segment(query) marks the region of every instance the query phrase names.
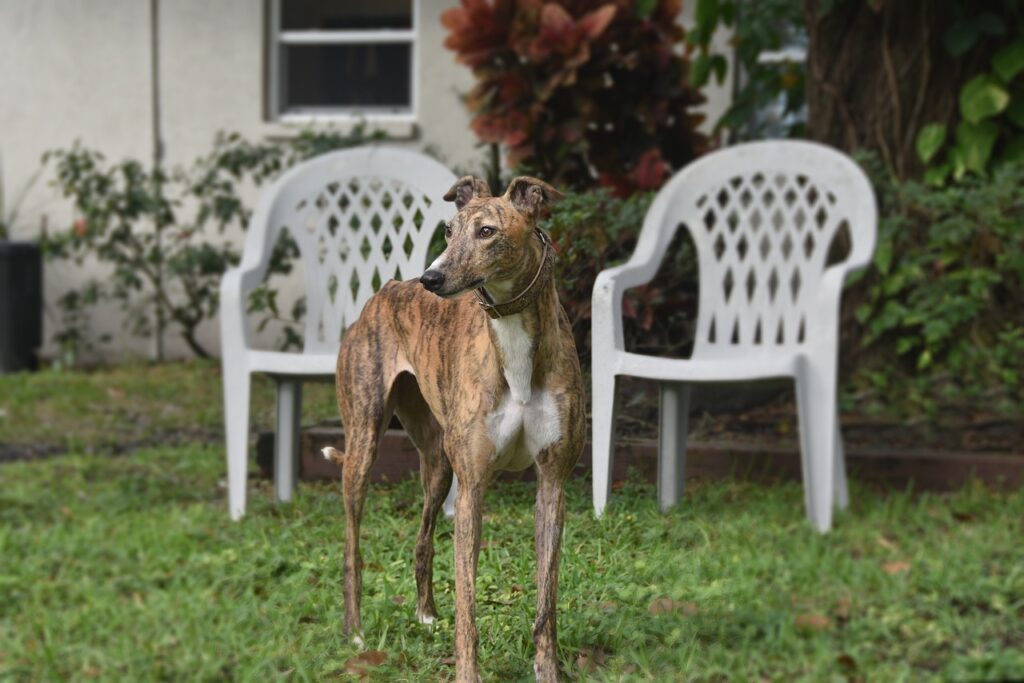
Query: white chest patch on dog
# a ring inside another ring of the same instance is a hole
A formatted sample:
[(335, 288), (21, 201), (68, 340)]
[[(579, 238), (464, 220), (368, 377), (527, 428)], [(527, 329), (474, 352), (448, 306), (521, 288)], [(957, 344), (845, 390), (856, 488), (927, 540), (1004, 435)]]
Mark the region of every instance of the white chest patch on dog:
[(509, 387), (498, 406), (486, 419), (488, 434), (496, 449), (496, 464), (497, 469), (520, 470), (532, 465), (539, 451), (555, 442), (560, 437), (560, 423), (557, 407), (551, 392), (541, 391), (535, 395), (532, 390), (533, 345), (518, 315), (490, 320), (504, 361), (503, 373)]

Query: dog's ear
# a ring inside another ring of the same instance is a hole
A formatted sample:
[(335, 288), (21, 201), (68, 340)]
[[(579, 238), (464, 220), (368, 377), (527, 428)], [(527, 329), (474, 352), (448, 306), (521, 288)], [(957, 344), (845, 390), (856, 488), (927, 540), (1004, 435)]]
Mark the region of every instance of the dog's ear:
[(463, 176), (450, 188), (443, 198), (447, 201), (454, 201), (456, 205), (457, 209), (461, 210), (471, 199), (478, 197), (492, 197), (491, 192), (486, 182), (471, 176)]
[(514, 178), (508, 187), (505, 196), (513, 205), (516, 209), (525, 215), (533, 216), (544, 208), (562, 199), (564, 195), (548, 183), (529, 176), (523, 176)]

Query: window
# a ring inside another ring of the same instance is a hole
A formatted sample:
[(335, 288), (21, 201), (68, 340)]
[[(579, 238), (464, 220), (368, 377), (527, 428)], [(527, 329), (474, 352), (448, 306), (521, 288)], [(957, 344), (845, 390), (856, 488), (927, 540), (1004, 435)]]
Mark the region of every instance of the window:
[(268, 60), (268, 111), (272, 119), (289, 121), (325, 117), (366, 116), (412, 116), (415, 112), (415, 11), (418, 0), (270, 0)]

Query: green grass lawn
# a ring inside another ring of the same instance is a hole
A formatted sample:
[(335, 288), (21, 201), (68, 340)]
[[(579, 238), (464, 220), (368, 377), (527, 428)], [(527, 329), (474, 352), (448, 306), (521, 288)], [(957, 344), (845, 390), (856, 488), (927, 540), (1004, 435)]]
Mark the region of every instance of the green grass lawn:
[[(184, 363), (153, 364), (133, 363), (87, 372), (44, 371), (0, 376), (0, 445), (15, 445), (30, 450), (110, 451), (143, 445), (161, 445), (202, 441), (220, 441), (223, 430), (223, 399), (219, 361), (192, 361)], [(338, 419), (333, 384), (308, 382), (304, 387), (303, 415), (307, 421)], [(270, 429), (274, 422), (274, 392), (272, 380), (262, 375), (255, 375), (252, 393), (251, 428)]]
[[(337, 486), (302, 486), (295, 505), (274, 505), (267, 481), (252, 481), (249, 514), (241, 523), (229, 523), (224, 500), (220, 378), (215, 364), (193, 363), (159, 366), (137, 365), (90, 373), (44, 373), (0, 377), (0, 452), (24, 445), (48, 447), (51, 458), (0, 464), (0, 681), (113, 680), (440, 680), (452, 678), (453, 626), (452, 523), (439, 523), (435, 594), (443, 617), (432, 629), (415, 623), (412, 558), (420, 504), (419, 486), (413, 481), (371, 488), (366, 524), (363, 617), (368, 653), (360, 653), (341, 636), (343, 515)], [(632, 481), (616, 492), (606, 518), (596, 522), (590, 513), (589, 481), (570, 482), (559, 613), (561, 657), (566, 676), (588, 680), (866, 681), (1024, 679), (1024, 492), (998, 493), (971, 482), (953, 496), (880, 491), (852, 483), (853, 510), (838, 517), (834, 533), (820, 537), (805, 523), (799, 484), (693, 483), (683, 504), (666, 517), (657, 513), (653, 488)], [(532, 673), (533, 555), (533, 485), (500, 483), (488, 495), (478, 589), (482, 664), (485, 680), (530, 680)], [(332, 388), (314, 385), (306, 390), (306, 421), (333, 416)], [(271, 423), (273, 391), (263, 380), (254, 391), (254, 427)]]

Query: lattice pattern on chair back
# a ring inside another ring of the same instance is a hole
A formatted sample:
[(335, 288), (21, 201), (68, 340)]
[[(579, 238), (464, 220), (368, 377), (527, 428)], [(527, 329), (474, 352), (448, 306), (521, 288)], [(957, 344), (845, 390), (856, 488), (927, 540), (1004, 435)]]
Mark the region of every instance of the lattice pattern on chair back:
[(437, 162), (413, 153), (391, 149), (374, 153), (361, 149), (338, 153), (338, 162), (313, 170), (288, 192), (281, 193), (277, 214), (280, 224), (297, 242), (304, 272), (306, 300), (305, 352), (335, 353), (343, 330), (355, 322), (369, 298), (389, 279), (411, 279), (423, 273), (431, 236), (455, 209), (441, 199), (455, 177)]
[(837, 197), (838, 188), (827, 187), (809, 174), (756, 166), (718, 180), (691, 194), (693, 204), (686, 208), (687, 224), (698, 250), (700, 298), (694, 357), (720, 357), (755, 354), (805, 345), (813, 331), (808, 319), (827, 312), (811, 310), (833, 240), (841, 230), (852, 238), (848, 208)]

